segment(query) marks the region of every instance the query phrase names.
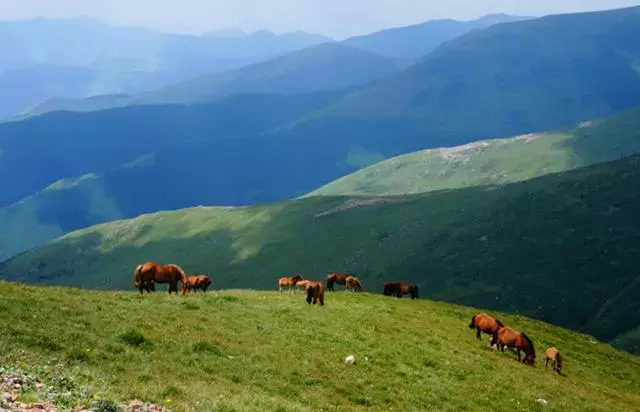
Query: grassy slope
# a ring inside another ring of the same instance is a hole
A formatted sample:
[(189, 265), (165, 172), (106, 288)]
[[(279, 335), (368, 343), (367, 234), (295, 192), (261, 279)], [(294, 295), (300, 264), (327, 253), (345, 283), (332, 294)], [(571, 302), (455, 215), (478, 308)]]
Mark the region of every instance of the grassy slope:
[[(516, 312), (591, 333), (607, 341), (638, 327), (636, 297), (640, 290), (636, 268), (640, 263), (640, 224), (635, 216), (640, 205), (640, 156), (496, 188), (477, 187), (409, 197), (379, 199), (377, 203), (348, 198), (318, 197), (252, 208), (200, 208), (142, 216), (132, 220), (115, 222), (72, 233), (31, 252), (24, 253), (0, 265), (0, 273), (5, 278), (41, 283), (108, 289), (119, 288), (130, 289), (133, 267), (145, 260), (180, 263), (188, 272), (210, 272), (218, 287), (274, 288), (274, 277), (297, 272), (317, 278), (332, 270), (357, 272), (369, 291), (380, 292), (384, 281), (396, 279), (418, 282), (424, 296), (466, 304)], [(625, 348), (640, 352), (637, 345)]]
[[(328, 294), (326, 307), (308, 307), (300, 293), (227, 291), (183, 298), (161, 294), (141, 297), (133, 292), (111, 293), (29, 287), (0, 282), (0, 325), (5, 332), (0, 337), (0, 360), (15, 364), (22, 362), (32, 365), (56, 364), (78, 380), (93, 385), (94, 393), (120, 398), (140, 398), (169, 404), (178, 410), (285, 410), (472, 410), (525, 411), (542, 409), (536, 400), (543, 396), (549, 403), (545, 410), (615, 411), (635, 410), (640, 402), (640, 360), (600, 343), (592, 343), (589, 337), (521, 317), (499, 314), (506, 323), (527, 332), (538, 349), (538, 366), (531, 368), (515, 361), (513, 354), (489, 350), (486, 337), (479, 343), (467, 323), (476, 310), (442, 303), (393, 299), (365, 294)], [(554, 344), (566, 355), (566, 377), (556, 376), (540, 362), (544, 349)], [(124, 344), (119, 335), (131, 331), (141, 333), (150, 343), (138, 347)], [(354, 353), (360, 364), (346, 367), (342, 358)]]
[(501, 184), (525, 180), (546, 174), (555, 173), (623, 157), (640, 151), (640, 109), (635, 108), (599, 121), (579, 125), (566, 131), (525, 135), (508, 139), (481, 141), (457, 147), (426, 150), (388, 159), (339, 179), (310, 193), (309, 195), (398, 195), (489, 184)]
[[(283, 173), (272, 180), (262, 175), (258, 180), (245, 170), (247, 162), (256, 167), (263, 162), (265, 169), (273, 167), (271, 159), (251, 158), (246, 153), (241, 160), (230, 157), (213, 161), (209, 146), (182, 145), (156, 151), (152, 161), (142, 161), (126, 167), (120, 167), (101, 175), (78, 179), (72, 184), (62, 184), (34, 194), (18, 204), (0, 211), (0, 260), (69, 232), (110, 220), (132, 217), (161, 210), (171, 210), (198, 205), (242, 205), (281, 200), (291, 193), (302, 195), (310, 185), (305, 182), (288, 183), (289, 173)], [(567, 131), (505, 140), (484, 141), (460, 147), (422, 151), (381, 162), (315, 190), (309, 195), (394, 195), (488, 184), (501, 184), (614, 159), (640, 151), (640, 109), (633, 109), (584, 127), (579, 126)], [(311, 168), (323, 174), (322, 163), (301, 162), (294, 174), (307, 170), (307, 178), (313, 182)], [(210, 178), (225, 175), (236, 176), (231, 185), (224, 179)], [(295, 147), (296, 142), (286, 142), (283, 151)], [(169, 162), (175, 166), (171, 170), (163, 166)], [(160, 195), (168, 192), (173, 194), (168, 198)], [(221, 153), (234, 150), (233, 145)]]

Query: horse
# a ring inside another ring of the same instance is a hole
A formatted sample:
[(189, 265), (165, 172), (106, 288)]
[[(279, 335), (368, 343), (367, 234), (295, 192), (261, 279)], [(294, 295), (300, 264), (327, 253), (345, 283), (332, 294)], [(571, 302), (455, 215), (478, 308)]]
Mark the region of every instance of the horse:
[(300, 280), (302, 281), (298, 281), (295, 286), (300, 290), (306, 290), (307, 285), (311, 282), (313, 282), (314, 281), (306, 280)]
[(307, 295), (306, 300), (308, 304), (316, 304), (319, 302), (320, 306), (324, 306), (324, 287), (322, 282), (312, 281), (308, 281), (306, 288), (306, 293)]
[(136, 267), (134, 274), (134, 285), (143, 295), (143, 289), (147, 290), (150, 294), (150, 290), (155, 290), (155, 283), (169, 283), (168, 291), (170, 295), (174, 290), (177, 295), (178, 291), (177, 285), (179, 281), (182, 283), (182, 295), (185, 296), (187, 289), (187, 277), (183, 269), (176, 264), (161, 265), (155, 262), (150, 261)]
[(535, 358), (536, 358), (534, 345), (530, 338), (523, 332), (517, 331), (509, 327), (502, 327), (497, 331), (498, 338), (497, 343), (503, 353), (505, 347), (516, 348), (519, 362), (521, 359), (521, 350), (526, 354), (525, 358), (522, 362), (526, 364), (533, 365), (535, 364)]
[(387, 296), (395, 296), (399, 298), (406, 294), (411, 294), (411, 299), (419, 299), (419, 289), (417, 285), (413, 284), (407, 284), (396, 282), (386, 282), (384, 286), (383, 294)]
[(298, 273), (296, 276), (292, 277), (283, 277), (279, 278), (278, 282), (278, 286), (279, 292), (282, 292), (282, 288), (286, 286), (291, 290), (291, 287), (296, 285), (299, 282), (303, 280), (302, 275), (301, 277)]
[(469, 326), (470, 329), (476, 329), (477, 331), (476, 336), (478, 340), (481, 340), (481, 332), (492, 335), (492, 339), (490, 343), (492, 347), (497, 344), (498, 337), (497, 333), (500, 328), (504, 327), (504, 325), (501, 321), (497, 319), (492, 317), (485, 313), (479, 313), (472, 317)]
[(563, 363), (563, 357), (556, 347), (551, 347), (546, 350), (545, 355), (546, 359), (545, 360), (545, 369), (546, 369), (549, 361), (552, 361), (552, 366), (553, 370), (557, 372), (559, 375), (563, 375), (561, 371)]
[(345, 281), (345, 290), (346, 290), (350, 289), (358, 292), (362, 292), (363, 288), (362, 284), (358, 278), (354, 276), (348, 276)]
[(197, 291), (197, 289), (201, 289), (205, 292), (212, 282), (211, 278), (207, 275), (199, 274), (200, 275), (189, 276), (187, 280), (187, 291)]
[(332, 273), (327, 276), (326, 280), (327, 288), (328, 290), (335, 291), (334, 286), (335, 282), (339, 285), (347, 286), (346, 285), (346, 278), (352, 275), (348, 273)]

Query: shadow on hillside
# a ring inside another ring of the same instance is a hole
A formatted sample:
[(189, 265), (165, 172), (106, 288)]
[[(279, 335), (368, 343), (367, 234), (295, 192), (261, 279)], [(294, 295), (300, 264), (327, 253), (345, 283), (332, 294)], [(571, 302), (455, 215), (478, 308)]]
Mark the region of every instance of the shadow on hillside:
[[(402, 202), (374, 203), (359, 207), (343, 209), (350, 199), (324, 197), (303, 199), (283, 204), (234, 210), (224, 217), (235, 224), (213, 231), (204, 230), (194, 236), (182, 238), (180, 233), (162, 233), (167, 239), (134, 246), (135, 238), (110, 250), (110, 243), (93, 232), (53, 244), (30, 255), (23, 255), (8, 264), (7, 269), (27, 272), (30, 281), (106, 289), (132, 290), (132, 276), (135, 266), (147, 260), (180, 264), (189, 273), (201, 272), (213, 276), (213, 289), (244, 288), (276, 290), (277, 277), (299, 273), (305, 278), (323, 281), (327, 273), (335, 271), (354, 273), (362, 278), (366, 292), (381, 293), (385, 281), (405, 281), (419, 284), (421, 298), (430, 298), (495, 310), (517, 313), (593, 334), (606, 341), (637, 326), (638, 303), (627, 293), (640, 265), (640, 222), (636, 217), (640, 199), (636, 194), (640, 176), (639, 157), (506, 186), (498, 190), (475, 188), (411, 197)], [(185, 227), (207, 226), (217, 212), (211, 209), (200, 209), (183, 216)]]

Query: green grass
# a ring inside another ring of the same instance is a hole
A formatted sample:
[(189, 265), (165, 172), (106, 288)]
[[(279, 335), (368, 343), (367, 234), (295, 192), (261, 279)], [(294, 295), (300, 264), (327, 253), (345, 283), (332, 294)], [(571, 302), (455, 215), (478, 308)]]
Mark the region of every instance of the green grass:
[[(305, 277), (323, 278), (330, 271), (353, 271), (363, 280), (366, 291), (381, 293), (383, 282), (395, 279), (419, 284), (422, 296), (473, 306), (491, 308), (521, 314), (589, 333), (610, 342), (639, 326), (637, 317), (640, 288), (637, 269), (640, 264), (640, 221), (636, 218), (640, 205), (640, 155), (500, 187), (479, 187), (401, 197), (375, 198), (318, 197), (248, 208), (198, 208), (147, 215), (135, 219), (104, 224), (73, 233), (0, 264), (0, 275), (6, 279), (53, 285), (77, 286), (86, 288), (131, 290), (133, 269), (146, 260), (179, 264), (189, 273), (206, 273), (213, 277), (213, 288), (242, 288), (275, 289), (277, 277), (300, 272)], [(636, 339), (623, 339), (625, 349), (640, 353)]]
[[(518, 316), (498, 314), (504, 322), (527, 332), (537, 347), (538, 360), (535, 368), (518, 363), (511, 352), (499, 353), (488, 348), (488, 336), (477, 342), (467, 323), (477, 310), (443, 303), (339, 292), (327, 294), (326, 307), (307, 306), (302, 293), (226, 291), (180, 297), (161, 294), (140, 296), (133, 292), (101, 292), (59, 288), (44, 288), (4, 283), (0, 283), (0, 344), (1, 362), (38, 367), (56, 365), (80, 384), (89, 386), (89, 393), (120, 400), (136, 398), (172, 406), (177, 410), (292, 410), (542, 410), (536, 400), (542, 396), (550, 403), (545, 410), (620, 411), (636, 410), (640, 401), (640, 359), (616, 350), (589, 337)], [(543, 368), (543, 351), (548, 345), (555, 345), (566, 355), (566, 378)], [(353, 353), (359, 362), (354, 366), (343, 365), (343, 358)]]
[(388, 159), (336, 180), (308, 194), (308, 196), (363, 195), (400, 195), (491, 184), (501, 184), (521, 181), (548, 174), (561, 172), (602, 162), (614, 160), (640, 151), (640, 109), (636, 108), (600, 120), (582, 123), (570, 129), (560, 132), (529, 134), (512, 138), (480, 141), (461, 146), (425, 150)]

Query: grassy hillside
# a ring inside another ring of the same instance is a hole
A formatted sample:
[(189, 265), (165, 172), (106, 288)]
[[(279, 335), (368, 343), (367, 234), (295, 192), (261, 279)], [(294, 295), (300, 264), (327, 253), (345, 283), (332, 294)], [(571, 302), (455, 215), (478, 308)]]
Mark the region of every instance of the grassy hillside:
[[(346, 410), (542, 410), (537, 400), (544, 397), (549, 411), (584, 410), (592, 411), (635, 410), (640, 401), (639, 360), (585, 336), (521, 317), (499, 314), (503, 321), (527, 332), (536, 346), (539, 360), (534, 368), (518, 363), (511, 352), (499, 353), (488, 348), (486, 339), (479, 343), (467, 325), (475, 309), (434, 302), (401, 300), (366, 294), (337, 293), (329, 295), (325, 307), (309, 307), (301, 294), (230, 291), (180, 298), (163, 294), (141, 297), (132, 292), (110, 293), (53, 288), (38, 288), (0, 283), (1, 311), (0, 324), (5, 332), (0, 336), (1, 362), (21, 365), (57, 378), (64, 371), (67, 384), (88, 385), (87, 394), (124, 400), (134, 398), (161, 403), (177, 411), (190, 410), (272, 410), (292, 411), (325, 409)], [(566, 354), (565, 378), (543, 368), (543, 350), (554, 344)], [(353, 353), (359, 364), (346, 366), (342, 359)]]
[(367, 291), (381, 292), (384, 280), (397, 279), (417, 282), (423, 296), (465, 304), (515, 312), (591, 333), (609, 342), (639, 326), (636, 314), (640, 308), (635, 297), (640, 290), (636, 268), (640, 263), (640, 229), (636, 213), (640, 205), (640, 156), (633, 157), (501, 187), (478, 187), (413, 196), (382, 198), (319, 197), (251, 208), (200, 208), (141, 216), (136, 219), (110, 223), (71, 233), (40, 248), (11, 259), (0, 265), (3, 278), (53, 285), (68, 285), (105, 289), (131, 289), (132, 268), (144, 260), (181, 263), (188, 272), (210, 272), (219, 288), (274, 288), (274, 276), (296, 272), (319, 278), (331, 271), (353, 271), (363, 279)]
[(442, 44), (473, 30), (485, 28), (495, 24), (529, 19), (532, 17), (516, 16), (502, 14), (486, 15), (478, 19), (467, 21), (458, 21), (450, 19), (429, 21), (419, 24), (387, 29), (366, 35), (350, 37), (341, 42), (343, 44), (390, 57), (408, 59), (418, 59), (428, 54)]
[(606, 118), (581, 123), (565, 131), (529, 134), (512, 138), (480, 141), (461, 146), (425, 150), (388, 159), (341, 178), (310, 193), (309, 196), (329, 195), (399, 195), (490, 184), (501, 184), (524, 180), (547, 174), (560, 172), (601, 162), (618, 159), (640, 151), (640, 109), (636, 108)]
[[(66, 233), (104, 222), (164, 210), (172, 210), (201, 205), (234, 206), (279, 201), (292, 196), (375, 195), (398, 195), (489, 184), (502, 184), (615, 159), (640, 152), (640, 109), (634, 109), (611, 117), (579, 125), (567, 131), (526, 136), (502, 140), (483, 141), (464, 146), (422, 151), (386, 160), (339, 179), (308, 194), (309, 189), (323, 185), (326, 174), (323, 162), (317, 160), (318, 152), (280, 164), (281, 173), (270, 177), (269, 172), (278, 158), (262, 158), (261, 153), (279, 147), (283, 158), (293, 151), (302, 151), (303, 142), (293, 140), (261, 142), (254, 144), (255, 154), (228, 155), (235, 152), (242, 141), (183, 144), (166, 147), (125, 166), (116, 168), (101, 174), (93, 174), (59, 182), (44, 190), (28, 197), (8, 208), (0, 210), (0, 259), (43, 244)], [(354, 160), (364, 155), (355, 150), (345, 155), (336, 150), (336, 164), (342, 160), (339, 156)], [(344, 164), (333, 177), (350, 172), (355, 165)], [(306, 178), (294, 180), (290, 176), (302, 176)], [(174, 168), (164, 167), (170, 162)]]

